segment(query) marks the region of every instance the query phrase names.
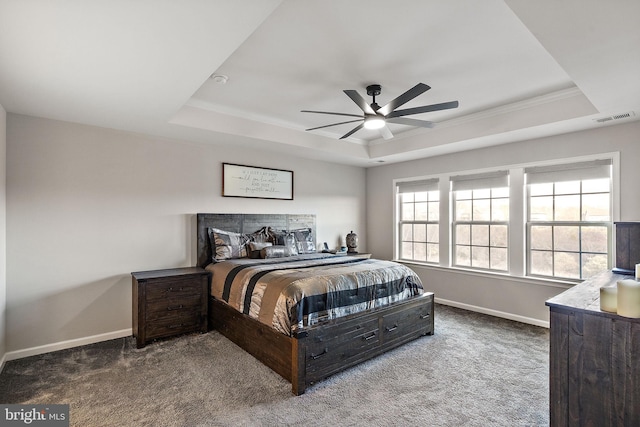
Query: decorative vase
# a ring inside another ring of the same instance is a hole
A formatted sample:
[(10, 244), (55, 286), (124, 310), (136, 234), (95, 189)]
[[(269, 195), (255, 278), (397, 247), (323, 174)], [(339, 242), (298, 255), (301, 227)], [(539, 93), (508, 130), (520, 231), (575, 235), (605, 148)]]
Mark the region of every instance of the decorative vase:
[(347, 253), (357, 253), (356, 249), (358, 244), (358, 238), (357, 234), (352, 231), (346, 236), (346, 244), (348, 249)]

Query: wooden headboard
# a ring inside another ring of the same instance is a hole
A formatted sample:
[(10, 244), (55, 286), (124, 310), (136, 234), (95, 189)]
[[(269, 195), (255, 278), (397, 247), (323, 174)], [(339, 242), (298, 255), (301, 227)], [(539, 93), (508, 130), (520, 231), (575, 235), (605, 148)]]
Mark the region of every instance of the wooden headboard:
[(292, 230), (304, 228), (311, 228), (314, 242), (317, 246), (316, 237), (316, 222), (315, 215), (309, 214), (231, 214), (197, 213), (197, 265), (203, 268), (211, 262), (212, 254), (208, 234), (208, 228), (216, 228), (227, 231), (241, 233), (252, 233), (260, 229), (266, 225), (278, 230)]

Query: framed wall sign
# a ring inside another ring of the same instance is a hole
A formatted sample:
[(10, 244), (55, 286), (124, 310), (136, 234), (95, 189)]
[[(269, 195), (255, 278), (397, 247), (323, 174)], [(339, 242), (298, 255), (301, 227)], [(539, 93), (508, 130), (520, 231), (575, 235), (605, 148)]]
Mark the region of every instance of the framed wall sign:
[(227, 163), (223, 163), (222, 195), (225, 197), (239, 197), (273, 199), (293, 200), (293, 171), (265, 168), (234, 164)]

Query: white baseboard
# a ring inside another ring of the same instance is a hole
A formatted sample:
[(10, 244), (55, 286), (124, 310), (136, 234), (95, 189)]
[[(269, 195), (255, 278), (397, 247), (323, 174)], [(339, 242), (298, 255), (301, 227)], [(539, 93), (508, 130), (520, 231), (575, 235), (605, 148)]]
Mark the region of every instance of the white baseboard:
[(3, 362), (13, 360), (51, 352), (80, 346), (130, 336), (132, 335), (132, 328), (101, 334), (75, 339), (19, 350), (8, 352), (3, 356)]
[(541, 327), (549, 328), (549, 321), (546, 321), (514, 314), (490, 309), (483, 307), (476, 306), (449, 300), (437, 298), (433, 299), (437, 303), (458, 308), (502, 318)]
[[(132, 328), (70, 340), (5, 353), (0, 360), (0, 373), (8, 361), (80, 346), (125, 337), (132, 335)], [(549, 322), (541, 320), (504, 312), (444, 299), (435, 297), (435, 302), (441, 304), (502, 318), (542, 327), (549, 328)]]

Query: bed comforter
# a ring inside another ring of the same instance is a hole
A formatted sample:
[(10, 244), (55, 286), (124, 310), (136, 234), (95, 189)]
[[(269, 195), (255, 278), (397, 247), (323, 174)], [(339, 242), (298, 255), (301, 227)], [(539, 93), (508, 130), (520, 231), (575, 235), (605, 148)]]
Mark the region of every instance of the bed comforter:
[(344, 316), (412, 297), (423, 293), (423, 286), (418, 276), (406, 266), (390, 261), (324, 254), (311, 254), (287, 258), (267, 259), (235, 259), (210, 264), (206, 269), (212, 273), (211, 295), (241, 312), (287, 335), (298, 329), (329, 319)]

